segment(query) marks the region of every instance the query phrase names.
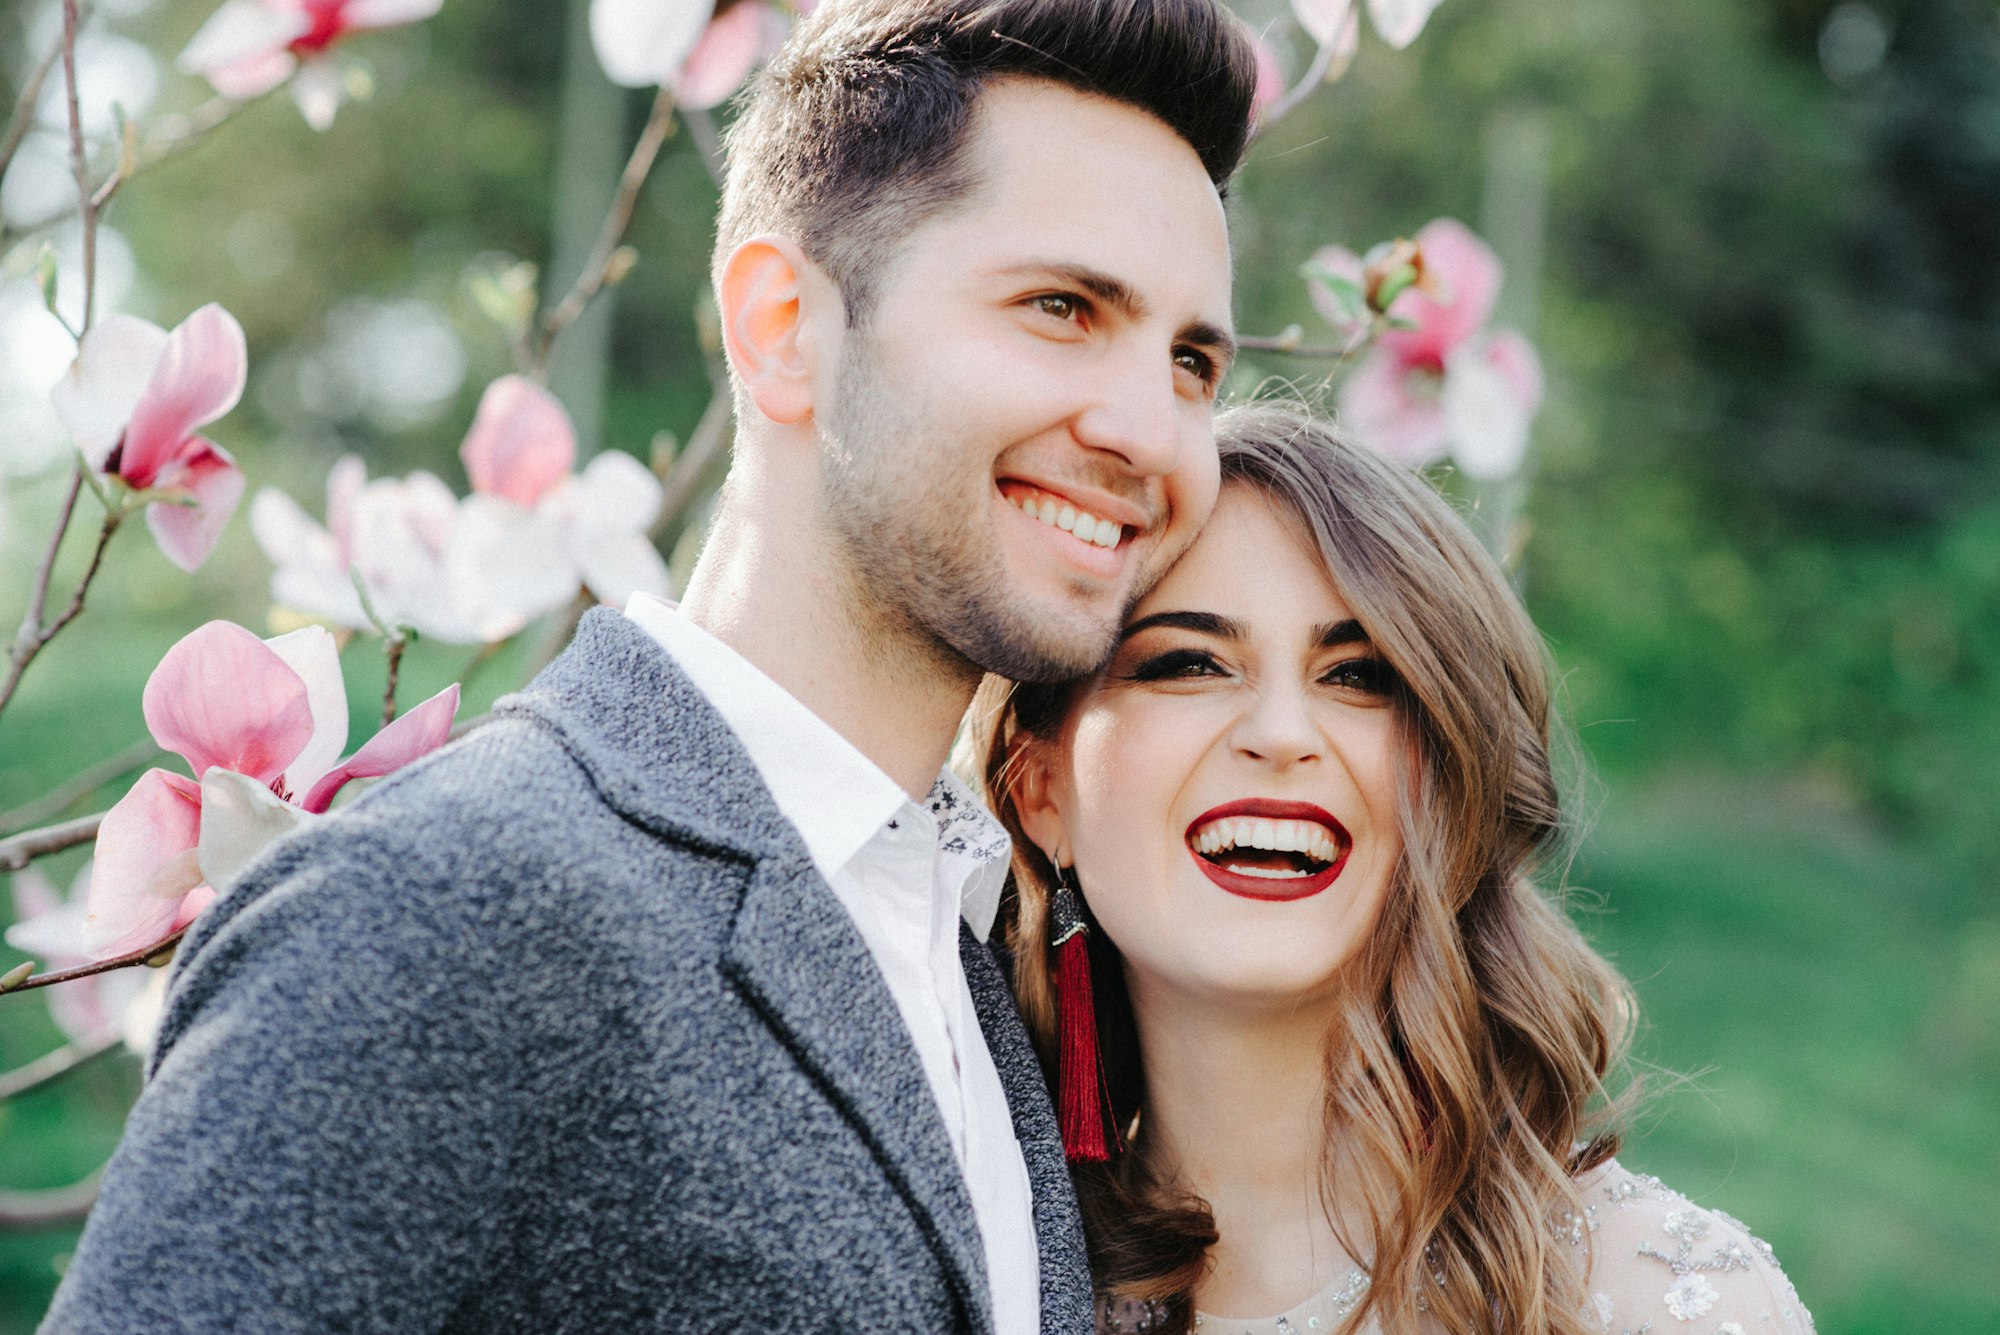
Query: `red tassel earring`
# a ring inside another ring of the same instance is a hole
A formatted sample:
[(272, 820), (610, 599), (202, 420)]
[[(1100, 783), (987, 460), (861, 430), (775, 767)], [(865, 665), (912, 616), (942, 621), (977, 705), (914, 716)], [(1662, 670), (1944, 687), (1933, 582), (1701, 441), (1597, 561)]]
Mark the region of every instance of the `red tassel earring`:
[(1066, 1156), (1070, 1162), (1104, 1163), (1113, 1157), (1106, 1133), (1106, 1098), (1098, 1047), (1096, 1017), (1088, 948), (1088, 929), (1077, 893), (1066, 883), (1061, 866), (1051, 859), (1057, 881), (1050, 903), (1050, 945), (1055, 957), (1054, 981), (1059, 1025), (1059, 1047), (1057, 1071), (1057, 1114)]

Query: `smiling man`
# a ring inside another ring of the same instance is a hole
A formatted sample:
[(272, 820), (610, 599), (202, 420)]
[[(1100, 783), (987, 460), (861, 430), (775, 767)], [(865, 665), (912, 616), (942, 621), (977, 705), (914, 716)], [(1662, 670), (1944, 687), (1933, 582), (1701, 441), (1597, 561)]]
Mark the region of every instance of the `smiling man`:
[(45, 1330), (1089, 1332), (1094, 1324), (1081, 1230), (1047, 1093), (986, 939), (1007, 867), (1007, 836), (942, 766), (981, 673), (1053, 681), (1097, 666), (1125, 615), (1191, 540), (1216, 501), (1211, 401), (1231, 358), (1229, 256), (1219, 194), (1246, 141), (1254, 59), (1235, 19), (1210, 0), (826, 0), (772, 65), (733, 129), (714, 277), (740, 422), (733, 467), (684, 602), (591, 613), (568, 652), (481, 731), (269, 854), (184, 942), (150, 1078)]

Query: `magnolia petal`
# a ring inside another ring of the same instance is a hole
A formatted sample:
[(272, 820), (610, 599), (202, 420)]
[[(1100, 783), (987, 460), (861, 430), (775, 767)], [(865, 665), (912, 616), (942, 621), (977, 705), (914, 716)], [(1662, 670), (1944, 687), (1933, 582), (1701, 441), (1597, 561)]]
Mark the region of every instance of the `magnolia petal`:
[(94, 469), (101, 468), (122, 437), (168, 344), (169, 334), (158, 326), (129, 315), (115, 314), (106, 317), (84, 335), (76, 358), (50, 394), (59, 417)]
[(311, 626), (264, 641), (303, 680), (314, 725), (312, 739), (283, 772), (283, 785), (294, 796), (307, 790), (335, 765), (348, 740), (349, 714), (337, 643), (325, 627)]
[(392, 721), (359, 749), (354, 755), (324, 776), (307, 795), (303, 804), (305, 812), (318, 813), (326, 811), (342, 786), (354, 779), (387, 775), (447, 743), (459, 700), (459, 687), (454, 684)]
[(664, 500), (664, 487), (653, 472), (631, 455), (617, 450), (608, 450), (595, 457), (568, 490), (570, 521), (574, 529), (591, 532), (642, 533), (652, 525)]
[(247, 479), (228, 453), (200, 436), (190, 439), (188, 455), (154, 477), (155, 486), (182, 494), (193, 500), (191, 505), (167, 501), (148, 505), (146, 513), (148, 525), (160, 549), (173, 563), (189, 573), (200, 569), (239, 504)]
[(1440, 0), (1368, 0), (1369, 15), (1377, 32), (1391, 48), (1400, 50), (1408, 47), (1420, 34)]
[(1539, 357), (1526, 337), (1513, 330), (1491, 331), (1468, 351), (1489, 361), (1511, 386), (1523, 410), (1531, 415), (1539, 410), (1545, 393), (1544, 375)]
[(346, 97), (345, 79), (336, 61), (328, 56), (304, 61), (291, 81), (291, 88), (294, 101), (304, 119), (313, 130), (323, 133), (331, 128)]
[(268, 787), (232, 770), (212, 769), (201, 782), (201, 816), (197, 851), (202, 880), (211, 888), (228, 889), (271, 843), (311, 819), (303, 810), (277, 797)]
[(399, 26), (422, 21), (434, 16), (441, 8), (442, 0), (351, 0), (342, 9), (341, 18), (344, 25), (351, 30), (367, 30)]
[(340, 548), (344, 559), (351, 550), (354, 510), (366, 485), (366, 467), (358, 455), (349, 454), (340, 457), (329, 472), (326, 489), (327, 503), (327, 528)]
[(1276, 51), (1265, 37), (1260, 35), (1254, 41), (1255, 71), (1256, 75), (1252, 98), (1251, 117), (1253, 123), (1262, 119), (1268, 108), (1281, 100), (1286, 90), (1284, 76)]
[(267, 559), (279, 565), (302, 559), (327, 563), (337, 561), (337, 549), (333, 536), (286, 494), (272, 487), (264, 487), (252, 499), (249, 514), (250, 531)]
[(280, 48), (211, 70), (205, 75), (219, 96), (236, 101), (248, 101), (260, 97), (285, 83), (298, 67), (298, 61), (288, 49)]
[(141, 949), (169, 934), (188, 894), (200, 884), (199, 866), (192, 856), (198, 842), (200, 819), (200, 787), (191, 780), (159, 769), (147, 770), (129, 792), (107, 812), (99, 828), (82, 941), (84, 952), (91, 959), (104, 959)]
[(5, 930), (4, 939), (8, 946), (31, 956), (47, 966), (60, 967), (84, 960), (81, 937), (84, 908), (80, 897), (65, 903), (47, 877), (32, 865), (10, 876), (15, 922)]
[(591, 0), (589, 19), (592, 43), (607, 75), (614, 83), (629, 87), (648, 87), (672, 82), (714, 15), (713, 0)]
[(1392, 305), (1393, 314), (1415, 322), (1416, 330), (1387, 332), (1380, 341), (1408, 362), (1436, 368), (1485, 323), (1492, 310), (1502, 279), (1502, 267), (1493, 250), (1460, 222), (1448, 218), (1431, 221), (1414, 238), (1422, 256), (1426, 287), (1435, 287), (1438, 296), (1414, 287), (1405, 291)]
[(579, 554), (580, 571), (585, 587), (603, 604), (622, 608), (633, 594), (643, 592), (662, 598), (670, 598), (672, 591), (671, 575), (659, 552), (642, 534), (598, 539)]
[[(303, 7), (274, 7), (251, 0), (227, 0), (197, 31), (175, 61), (184, 72), (212, 77), (217, 71), (244, 66), (282, 50), (311, 31), (312, 19)], [(217, 86), (225, 97), (240, 96)]]
[(1291, 0), (1291, 10), (1302, 29), (1320, 45), (1324, 46), (1333, 42), (1350, 19), (1354, 0)]
[(129, 1050), (143, 1058), (149, 1055), (157, 1037), (163, 1015), (168, 971), (161, 969), (144, 969), (136, 971), (120, 971), (110, 976), (124, 979), (129, 993), (121, 1005), (115, 1004), (110, 1008), (118, 1015), (120, 1037)]
[(492, 382), (483, 393), (471, 427), (459, 451), (475, 492), (500, 497), (530, 508), (568, 475), (576, 457), (576, 442), (568, 414), (550, 392), (521, 375), (506, 375)]
[(1444, 414), (1430, 386), (1436, 382), (1424, 372), (1409, 372), (1394, 355), (1378, 347), (1356, 370), (1341, 389), (1339, 400), (1341, 424), (1359, 444), (1406, 465), (1419, 468), (1444, 456), (1448, 435)]
[(354, 502), (349, 561), (359, 570), (379, 615), (390, 625), (412, 625), (424, 633), (453, 643), (470, 641), (441, 634), (438, 624), (447, 601), (443, 555), (458, 521), (459, 499), (435, 476), (420, 471), (402, 479), (385, 478), (369, 482)]
[[(1364, 262), (1355, 252), (1339, 246), (1327, 246), (1314, 253), (1307, 265), (1308, 294), (1316, 311), (1328, 325), (1344, 337), (1352, 337), (1372, 322), (1365, 303), (1366, 278)], [(1345, 298), (1335, 291), (1329, 279), (1341, 280), (1352, 286), (1352, 296)]]
[(1523, 355), (1532, 360), (1533, 351), (1515, 336), (1518, 348), (1496, 356), (1496, 340), (1484, 340), (1468, 346), (1448, 363), (1441, 399), (1446, 421), (1452, 459), (1467, 476), (1487, 482), (1514, 475), (1524, 460), (1529, 442), (1529, 428), (1540, 397), (1539, 369), (1536, 365), (1531, 383), (1523, 379), (1526, 371), (1516, 360)]
[(571, 556), (566, 525), (550, 510), (530, 511), (496, 497), (476, 494), (464, 500), (445, 559), (447, 610), (452, 623), (480, 642), (493, 642), (514, 634), (532, 620), (563, 607), (576, 593), (581, 579)]
[(195, 630), (172, 646), (148, 679), (143, 696), (144, 715), (154, 737), (163, 748), (181, 753), (198, 776), (217, 765), (268, 783), (280, 776), (312, 739), (314, 728), (306, 683), (296, 671), (258, 637), (236, 624), (216, 619)]
[(138, 487), (150, 486), (156, 474), (180, 453), (192, 432), (226, 414), (239, 401), (247, 377), (247, 350), (242, 326), (220, 306), (211, 302), (193, 313), (169, 335), (151, 378), (132, 413), (119, 466), (119, 474)]
[(783, 16), (770, 5), (754, 0), (746, 0), (725, 11), (709, 23), (672, 80), (678, 104), (695, 110), (711, 108), (725, 100), (743, 84), (757, 64), (771, 55), (783, 42), (788, 26)]

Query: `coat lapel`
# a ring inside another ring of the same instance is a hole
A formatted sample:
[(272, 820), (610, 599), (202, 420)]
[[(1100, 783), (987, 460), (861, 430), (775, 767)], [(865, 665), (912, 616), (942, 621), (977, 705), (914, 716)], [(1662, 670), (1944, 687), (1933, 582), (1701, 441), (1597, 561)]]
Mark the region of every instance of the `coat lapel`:
[(496, 704), (495, 714), (527, 714), (551, 729), (614, 811), (665, 841), (743, 860), (753, 867), (741, 902), (716, 906), (731, 917), (720, 964), (726, 976), (862, 1137), (921, 1225), (949, 1274), (971, 1331), (991, 1335), (992, 1309), (975, 1216), (941, 1116), (888, 987), (848, 913), (815, 868), (797, 832), (781, 814), (734, 733), (652, 637), (619, 613), (598, 609), (586, 615), (570, 648), (522, 692)]
[(1039, 1250), (1041, 1325), (1043, 1335), (1087, 1335), (1095, 1329), (1094, 1302), (1080, 1215), (1046, 1082), (1011, 991), (993, 951), (961, 924), (959, 953), (987, 1046), (999, 1073), (1030, 1180), (1034, 1226)]

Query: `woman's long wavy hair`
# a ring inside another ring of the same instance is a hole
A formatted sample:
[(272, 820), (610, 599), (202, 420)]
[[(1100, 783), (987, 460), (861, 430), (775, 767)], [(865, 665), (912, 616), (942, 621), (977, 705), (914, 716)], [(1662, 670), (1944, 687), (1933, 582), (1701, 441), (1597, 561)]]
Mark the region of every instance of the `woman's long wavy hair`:
[[(1544, 645), (1503, 574), (1459, 516), (1422, 478), (1340, 440), (1329, 426), (1289, 406), (1256, 404), (1218, 418), (1223, 486), (1254, 489), (1297, 523), (1320, 554), (1331, 582), (1402, 683), (1397, 707), (1410, 764), (1399, 813), (1405, 852), (1374, 930), (1349, 968), (1344, 1004), (1327, 1042), (1325, 1181), (1360, 1195), (1357, 1218), (1334, 1221), (1373, 1279), (1348, 1330), (1373, 1316), (1390, 1335), (1418, 1330), (1420, 1316), (1451, 1333), (1587, 1332), (1587, 1245), (1574, 1178), (1616, 1151), (1618, 1103), (1606, 1097), (1605, 1076), (1622, 1057), (1635, 1014), (1630, 989), (1531, 879), (1560, 850), (1561, 814), (1550, 758), (1550, 671)], [(1092, 935), (1100, 1039), (1116, 1122), (1137, 1132), (1110, 1164), (1076, 1166), (1094, 1273), (1105, 1304), (1144, 1304), (1153, 1331), (1185, 1331), (1216, 1235), (1209, 1209), (1147, 1157), (1143, 1079), (1116, 949)], [(1050, 1075), (1055, 1075), (1057, 1020), (1047, 916), (1052, 869), (1021, 828), (1010, 787), (1023, 746), (1055, 742), (1080, 684), (1018, 687), (990, 678), (973, 706), (970, 763), (1015, 839), (1014, 884), (1002, 911), (1022, 1009)]]

